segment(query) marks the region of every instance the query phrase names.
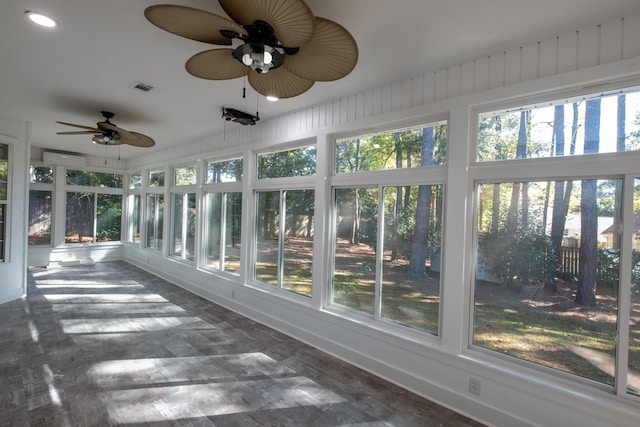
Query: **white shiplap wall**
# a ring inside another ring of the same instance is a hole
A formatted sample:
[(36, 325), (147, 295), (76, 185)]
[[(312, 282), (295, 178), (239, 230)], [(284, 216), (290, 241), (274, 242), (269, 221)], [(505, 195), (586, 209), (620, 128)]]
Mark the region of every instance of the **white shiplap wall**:
[(640, 56), (640, 12), (608, 22), (558, 35), (551, 38), (512, 48), (443, 69), (423, 73), (404, 80), (395, 81), (326, 103), (312, 106), (269, 120), (262, 121), (259, 126), (233, 129), (226, 132), (226, 137), (220, 134), (208, 137), (177, 148), (165, 150), (128, 161), (128, 167), (132, 168), (161, 163), (178, 158), (195, 158), (206, 153), (218, 152), (232, 146), (236, 148), (259, 141), (269, 141), (280, 142), (312, 135), (325, 129), (426, 104), (572, 71)]

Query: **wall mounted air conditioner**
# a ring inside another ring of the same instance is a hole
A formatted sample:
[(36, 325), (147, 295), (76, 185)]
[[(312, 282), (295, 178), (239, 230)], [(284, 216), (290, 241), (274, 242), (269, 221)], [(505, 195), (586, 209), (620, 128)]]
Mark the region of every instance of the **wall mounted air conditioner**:
[(86, 166), (87, 160), (84, 156), (69, 154), (52, 152), (48, 152), (44, 151), (43, 154), (43, 163), (49, 165), (72, 166)]

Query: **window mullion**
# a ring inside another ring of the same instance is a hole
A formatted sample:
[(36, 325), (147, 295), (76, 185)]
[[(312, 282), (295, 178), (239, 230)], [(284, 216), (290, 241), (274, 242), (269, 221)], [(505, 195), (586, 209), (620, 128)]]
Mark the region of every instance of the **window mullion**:
[(225, 252), (226, 250), (225, 241), (226, 243), (226, 225), (227, 219), (226, 215), (227, 209), (227, 192), (221, 194), (220, 213), (220, 227), (219, 258), (219, 269), (224, 272), (224, 260), (226, 256)]
[(279, 222), (278, 245), (278, 260), (277, 258), (278, 265), (277, 270), (278, 268), (277, 287), (281, 290), (283, 286), (284, 270), (284, 242), (286, 219), (286, 203), (287, 191), (283, 189), (280, 193), (280, 209)]
[(616, 393), (621, 396), (625, 395), (627, 391), (629, 344), (629, 326), (631, 310), (630, 298), (631, 294), (632, 251), (633, 243), (634, 223), (633, 219), (634, 185), (635, 176), (627, 175), (624, 180), (623, 187), (622, 218), (622, 229), (620, 259), (620, 269), (618, 317), (617, 333), (616, 340), (617, 345), (616, 354), (616, 371), (615, 379)]
[(381, 318), (382, 285), (384, 240), (385, 225), (384, 198), (384, 188), (381, 184), (378, 188), (378, 221), (377, 228), (376, 251), (375, 273), (374, 310), (375, 318)]

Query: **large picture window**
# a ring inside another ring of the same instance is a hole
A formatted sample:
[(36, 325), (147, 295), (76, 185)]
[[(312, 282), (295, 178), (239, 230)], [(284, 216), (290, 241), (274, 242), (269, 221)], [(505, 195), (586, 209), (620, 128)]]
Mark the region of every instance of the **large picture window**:
[(121, 192), (122, 184), (122, 175), (118, 174), (72, 170), (67, 170), (66, 177), (67, 182), (65, 243), (89, 243), (121, 241), (121, 234), (122, 196)]
[[(333, 189), (335, 210), (334, 225), (332, 291), (332, 304), (343, 306), (387, 321), (438, 335), (439, 322), (442, 221), (444, 193), (444, 175), (433, 169), (427, 175), (418, 169), (444, 164), (446, 156), (446, 122), (436, 122), (428, 125), (342, 140), (336, 142), (336, 182), (350, 181), (344, 174), (365, 171), (376, 171), (362, 181), (369, 183), (357, 186), (343, 185)], [(388, 180), (398, 184), (389, 185)]]
[[(312, 273), (315, 205), (315, 192), (312, 188), (316, 171), (316, 146), (307, 146), (283, 151), (257, 154), (258, 178), (265, 181), (260, 182), (261, 187), (255, 194), (256, 217), (253, 278), (257, 281), (291, 292), (308, 297), (312, 296)], [(275, 185), (265, 178), (280, 178), (280, 184)]]
[(281, 190), (279, 191), (262, 191), (257, 193), (256, 255), (255, 272), (256, 280), (306, 296), (311, 296), (313, 248), (314, 210), (314, 190)]
[[(621, 189), (621, 179), (586, 179), (580, 180), (484, 183), (478, 186), (477, 262), (475, 287), (474, 344), (516, 357), (612, 385), (614, 381), (615, 342), (618, 305), (620, 242), (618, 231), (620, 220), (620, 198), (616, 196), (616, 189)], [(607, 361), (608, 368), (598, 361)]]
[[(625, 385), (628, 393), (640, 395), (640, 341), (636, 325), (640, 320), (638, 293), (640, 262), (637, 227), (639, 180), (628, 179), (636, 169), (621, 170), (616, 163), (592, 161), (597, 156), (604, 160), (623, 157), (606, 153), (625, 152), (640, 149), (640, 95), (619, 90), (615, 95), (600, 94), (567, 100), (539, 103), (540, 107), (525, 107), (479, 114), (478, 120), (477, 164), (471, 170), (482, 178), (476, 180), (475, 227), (475, 267), (472, 345), (614, 388)], [(505, 168), (488, 167), (487, 160), (503, 160)], [(560, 170), (550, 157), (568, 157)], [(507, 162), (520, 158), (515, 169)]]

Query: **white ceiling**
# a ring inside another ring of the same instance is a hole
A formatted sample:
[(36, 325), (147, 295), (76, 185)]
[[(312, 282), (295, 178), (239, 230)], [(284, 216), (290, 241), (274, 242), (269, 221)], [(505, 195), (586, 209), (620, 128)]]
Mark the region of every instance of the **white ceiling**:
[[(505, 49), (610, 20), (640, 9), (639, 0), (307, 0), (315, 15), (335, 20), (351, 32), (359, 46), (359, 63), (349, 76), (334, 82), (320, 82), (300, 96), (270, 104), (247, 87), (247, 98), (242, 98), (243, 79), (212, 81), (195, 78), (185, 71), (184, 62), (195, 53), (215, 47), (173, 35), (150, 24), (143, 15), (144, 8), (163, 2), (192, 6), (226, 16), (216, 0), (11, 0), (0, 3), (0, 119), (11, 122), (30, 122), (33, 146), (104, 156), (104, 148), (91, 143), (86, 136), (58, 136), (55, 132), (75, 130), (55, 123), (61, 121), (91, 126), (102, 120), (100, 110), (115, 112), (114, 123), (122, 128), (147, 134), (156, 140), (156, 147), (147, 149), (125, 146), (120, 150), (123, 159), (144, 155), (146, 150), (157, 150), (192, 141), (205, 135), (221, 133), (224, 125), (220, 112), (222, 105), (254, 113), (257, 105), (262, 120), (310, 105), (317, 104), (424, 72), (433, 71)], [(23, 14), (27, 9), (47, 13), (60, 23), (56, 29), (37, 28)], [(144, 93), (131, 88), (138, 81), (156, 86), (152, 92)]]

